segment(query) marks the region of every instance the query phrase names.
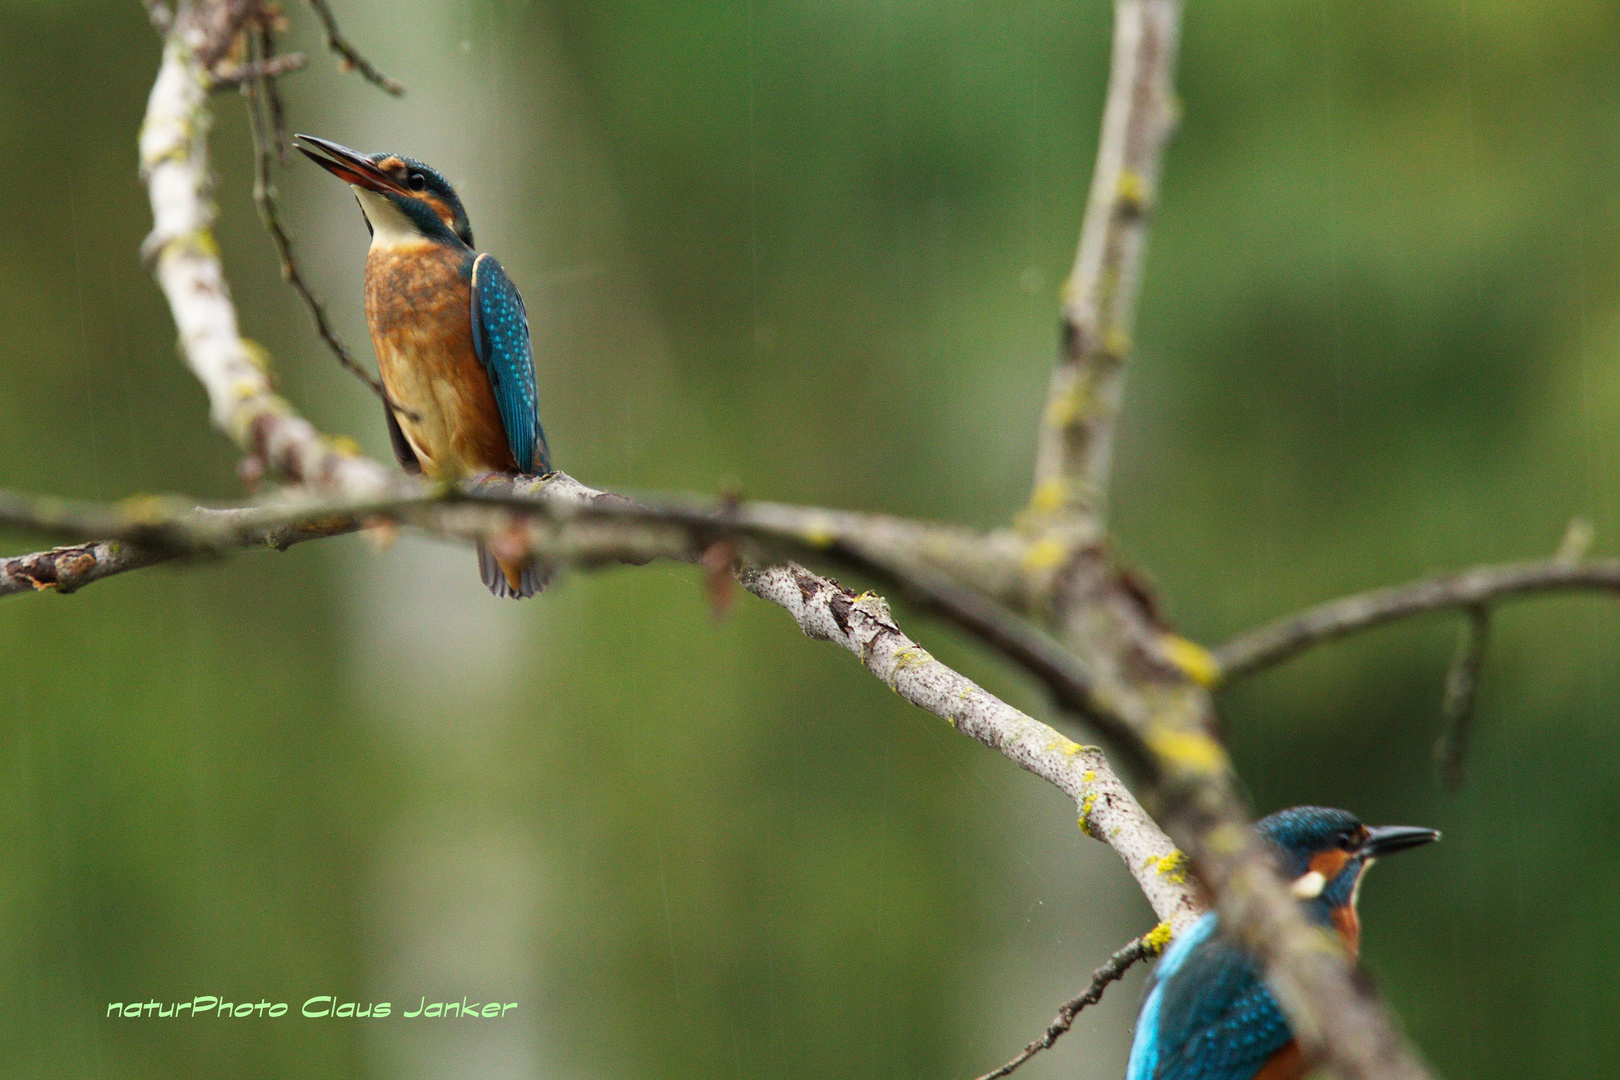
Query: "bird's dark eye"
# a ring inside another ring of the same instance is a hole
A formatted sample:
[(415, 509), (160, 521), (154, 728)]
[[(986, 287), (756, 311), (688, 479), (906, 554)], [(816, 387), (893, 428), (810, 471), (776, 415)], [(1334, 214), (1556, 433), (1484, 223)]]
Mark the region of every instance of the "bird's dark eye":
[(410, 174), (408, 181), (410, 188), (415, 191), (424, 191), (427, 185), (425, 176), (418, 172)]

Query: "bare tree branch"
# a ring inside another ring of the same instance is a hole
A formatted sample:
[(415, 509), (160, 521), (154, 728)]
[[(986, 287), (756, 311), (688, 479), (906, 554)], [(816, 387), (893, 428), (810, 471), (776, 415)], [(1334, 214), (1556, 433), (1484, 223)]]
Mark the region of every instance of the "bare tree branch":
[[(283, 550), (297, 542), (352, 531), (373, 516), (365, 504), (350, 504), (355, 510), (334, 511), (331, 503), (293, 496), (251, 506), (205, 509), (177, 496), (134, 496), (114, 505), (0, 491), (0, 527), (43, 534), (78, 542), (104, 541), (147, 549), (155, 557), (177, 558), (199, 554), (216, 555), (265, 545)], [(380, 507), (428, 505), (402, 501), (374, 504)]]
[(1137, 961), (1158, 955), (1171, 937), (1169, 924), (1161, 924), (1158, 928), (1134, 940), (1114, 953), (1105, 964), (1096, 970), (1087, 991), (1061, 1005), (1055, 1017), (1041, 1037), (1031, 1042), (1016, 1056), (1000, 1067), (981, 1076), (977, 1080), (996, 1080), (1009, 1075), (1041, 1051), (1050, 1049), (1057, 1039), (1070, 1030), (1078, 1013), (1088, 1006), (1099, 1002), (1109, 984), (1120, 979)]
[[(990, 598), (955, 582), (906, 549), (904, 558), (893, 558), (896, 535), (927, 536), (928, 526), (915, 522), (775, 504), (681, 501), (638, 501), (593, 489), (560, 472), (541, 478), (483, 477), (458, 487), (416, 483), (417, 494), (365, 500), (323, 498), (287, 492), (253, 507), (205, 509), (182, 497), (135, 497), (115, 506), (0, 491), (0, 525), (75, 541), (118, 541), (127, 547), (106, 549), (115, 566), (96, 568), (82, 562), (73, 586), (170, 559), (265, 546), (268, 532), (289, 537), (277, 547), (360, 528), (365, 522), (404, 524), (447, 539), (499, 541), (553, 564), (645, 563), (660, 557), (699, 562), (723, 541), (733, 557), (758, 565), (793, 557), (821, 560), (867, 573), (899, 588), (905, 597), (959, 625), (1024, 668), (1047, 686), (1059, 707), (1080, 716), (1109, 737), (1134, 769), (1152, 769), (1152, 751), (1094, 699), (1084, 671), (1061, 646), (1034, 625)], [(51, 552), (7, 560), (25, 569)], [(38, 576), (20, 570), (13, 593)], [(127, 546), (143, 549), (143, 559), (129, 560)]]
[[(159, 545), (142, 545), (122, 540), (103, 540), (65, 546), (21, 556), (0, 559), (0, 597), (49, 589), (67, 595), (86, 585), (120, 574), (180, 559), (193, 555), (222, 553), (223, 548), (210, 550), (199, 546), (188, 549)], [(283, 550), (299, 542), (353, 531), (359, 523), (343, 519), (235, 530), (232, 548), (262, 547)], [(211, 512), (226, 516), (236, 511), (224, 510)]]
[(1093, 177), (1075, 262), (1062, 291), (1062, 351), (1052, 379), (1039, 434), (1034, 489), (1025, 524), (1032, 533), (1052, 533), (1050, 540), (1069, 551), (1101, 540), (1114, 430), (1123, 389), (1124, 365), (1130, 351), (1150, 214), (1155, 200), (1163, 148), (1178, 115), (1171, 81), (1179, 38), (1180, 0), (1117, 0), (1110, 77)]
[[(700, 562), (723, 540), (733, 555), (758, 565), (794, 556), (825, 560), (868, 573), (900, 588), (905, 596), (973, 633), (1045, 683), (1059, 706), (1086, 719), (1114, 741), (1134, 768), (1151, 768), (1152, 752), (1094, 698), (1084, 672), (1059, 645), (1033, 625), (987, 597), (963, 587), (913, 557), (892, 562), (865, 539), (871, 521), (863, 516), (772, 504), (640, 502), (590, 488), (559, 472), (543, 478), (485, 477), (461, 487), (418, 486), (418, 495), (371, 500), (345, 500), (286, 493), (256, 506), (207, 510), (181, 497), (136, 497), (114, 506), (0, 491), (0, 525), (77, 541), (94, 539), (119, 543), (101, 550), (112, 565), (91, 565), (96, 552), (77, 552), (71, 587), (171, 559), (267, 546), (280, 547), (383, 522), (401, 523), (442, 537), (502, 542), (554, 564), (646, 563), (658, 557)], [(49, 584), (28, 568), (56, 555), (47, 551), (0, 562), (0, 569), (15, 564), (12, 593)], [(918, 524), (877, 518), (877, 535), (887, 536), (901, 525), (920, 535)]]
[(1381, 625), (1435, 611), (1478, 607), (1539, 594), (1583, 591), (1620, 592), (1620, 559), (1574, 563), (1557, 558), (1545, 561), (1490, 565), (1421, 579), (1335, 600), (1259, 627), (1211, 650), (1218, 681), (1226, 684), (1282, 662), (1312, 646)]
[(167, 561), (172, 557), (167, 554), (114, 541), (104, 541), (69, 546), (0, 560), (0, 596), (53, 588), (60, 593), (70, 593), (85, 585), (114, 575)]
[(386, 92), (395, 96), (402, 96), (406, 90), (403, 84), (385, 75), (369, 62), (342, 33), (326, 0), (309, 0), (309, 4), (323, 24), (328, 48), (339, 56), (344, 70), (355, 70), (366, 79)]
[(1214, 708), (1202, 679), (1212, 670), (1203, 651), (1164, 632), (1140, 591), (1098, 557), (1085, 557), (1072, 565), (1056, 603), (1061, 638), (1082, 662), (1093, 698), (1135, 731), (1154, 756), (1144, 796), (1151, 812), (1188, 855), (1220, 912), (1222, 931), (1256, 958), (1309, 1060), (1345, 1080), (1421, 1080), (1429, 1075), (1394, 1030), (1370, 982), (1358, 973), (1334, 937), (1308, 922), (1249, 825), (1250, 814), (1228, 756), (1215, 735)]
[[(897, 587), (909, 599), (968, 630), (1045, 682), (1060, 707), (1083, 717), (1115, 741), (1134, 768), (1151, 768), (1151, 754), (1134, 733), (1094, 702), (1084, 673), (1065, 650), (1037, 627), (986, 596), (958, 584), (908, 551), (903, 559), (891, 558), (896, 535), (927, 536), (928, 526), (914, 522), (774, 504), (682, 501), (643, 502), (589, 488), (560, 472), (541, 478), (483, 477), (457, 488), (418, 483), (416, 495), (367, 500), (321, 498), (287, 492), (253, 507), (205, 509), (182, 497), (135, 497), (115, 506), (0, 491), (0, 525), (76, 541), (105, 540), (127, 545), (104, 553), (118, 563), (93, 570), (79, 553), (80, 578), (98, 579), (172, 558), (265, 546), (267, 531), (291, 530), (282, 546), (362, 527), (364, 522), (405, 524), (441, 537), (502, 542), (554, 564), (646, 563), (660, 557), (699, 562), (724, 541), (731, 554), (757, 565), (792, 557), (817, 559), (865, 572)], [(6, 561), (26, 569), (51, 552)], [(20, 571), (13, 593), (38, 576)], [(126, 559), (128, 545), (144, 550), (140, 561)]]
[[(984, 625), (992, 645), (1001, 637), (1012, 647), (1078, 679), (1076, 667), (1052, 651), (1061, 647), (974, 589), (975, 575), (988, 561), (979, 549), (995, 541), (959, 527), (893, 517), (778, 504), (668, 498), (642, 502), (594, 491), (560, 472), (543, 478), (484, 477), (454, 489), (403, 476), (390, 492), (377, 498), (349, 498), (287, 491), (272, 501), (230, 512), (259, 514), (255, 525), (291, 524), (312, 518), (348, 518), (355, 526), (365, 517), (393, 520), (414, 513), (412, 523), (430, 532), (469, 539), (482, 533), (456, 534), (429, 512), (444, 514), (457, 501), (513, 513), (500, 515), (502, 529), (522, 520), (582, 522), (587, 519), (643, 524), (666, 523), (687, 527), (695, 539), (680, 541), (678, 550), (726, 536), (759, 541), (754, 550), (823, 560), (865, 571), (902, 586), (921, 603), (940, 611), (962, 611), (965, 622)], [(233, 536), (221, 533), (211, 516), (223, 511), (194, 509), (193, 501), (182, 497), (134, 499), (114, 507), (0, 491), (0, 525), (72, 540), (110, 539), (162, 541), (175, 556), (200, 550), (217, 551), (233, 546)], [(557, 545), (536, 527), (528, 543)], [(667, 542), (640, 561), (666, 553)], [(150, 530), (160, 521), (167, 531), (159, 537)]]
[[(225, 510), (184, 509), (176, 500), (133, 500), (118, 507), (0, 496), (0, 523), (70, 533), (92, 531), (119, 539), (0, 561), (0, 595), (55, 586), (70, 589), (111, 574), (186, 555), (253, 546), (279, 547), (354, 529), (361, 519), (382, 518), (431, 527), (451, 536), (491, 536), (517, 528), (516, 540), (547, 559), (587, 565), (669, 558), (698, 562), (713, 541), (703, 530), (725, 531), (727, 524), (715, 516), (699, 517), (674, 509), (639, 508), (621, 497), (591, 489), (559, 474), (533, 484), (543, 494), (521, 504), (532, 516), (549, 510), (547, 522), (504, 523), (491, 515), (517, 509), (516, 501), (481, 500), (477, 492), (454, 492), (452, 501), (398, 500), (334, 512), (334, 504), (313, 500)], [(787, 610), (810, 637), (839, 643), (903, 698), (931, 712), (1060, 789), (1076, 803), (1082, 828), (1117, 851), (1161, 919), (1179, 930), (1202, 910), (1186, 873), (1185, 860), (1112, 771), (1100, 749), (1080, 745), (993, 696), (931, 656), (897, 627), (885, 601), (873, 593), (857, 593), (795, 564), (740, 566), (736, 575), (746, 590)]]
[(937, 660), (898, 629), (883, 599), (871, 593), (858, 594), (794, 564), (742, 569), (738, 579), (749, 592), (787, 609), (808, 636), (842, 645), (901, 697), (947, 720), (952, 726), (1062, 790), (1079, 805), (1081, 828), (1119, 853), (1157, 914), (1179, 932), (1202, 911), (1189, 881), (1184, 858), (1110, 770), (1100, 750), (1080, 745), (1006, 704)]
[[(291, 153), (291, 142), (286, 119), (284, 102), (275, 75), (262, 79), (259, 85), (262, 93), (267, 129), (274, 146), (276, 161), (285, 166)], [(285, 19), (265, 19), (258, 29), (257, 38), (260, 55), (267, 61), (276, 59), (276, 35)], [(254, 120), (250, 111), (250, 125)]]

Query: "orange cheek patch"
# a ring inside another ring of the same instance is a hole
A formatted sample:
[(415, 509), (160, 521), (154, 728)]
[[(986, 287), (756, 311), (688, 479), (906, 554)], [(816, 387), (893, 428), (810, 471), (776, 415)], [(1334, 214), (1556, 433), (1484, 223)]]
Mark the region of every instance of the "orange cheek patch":
[(453, 229), (455, 216), (448, 204), (434, 194), (428, 193), (418, 197), (427, 203), (446, 226)]
[(1323, 879), (1330, 882), (1339, 875), (1351, 858), (1350, 853), (1339, 849), (1333, 849), (1316, 854), (1312, 859), (1309, 869), (1322, 875)]
[(1347, 904), (1332, 910), (1330, 917), (1348, 954), (1354, 959), (1359, 955), (1359, 917), (1354, 908)]

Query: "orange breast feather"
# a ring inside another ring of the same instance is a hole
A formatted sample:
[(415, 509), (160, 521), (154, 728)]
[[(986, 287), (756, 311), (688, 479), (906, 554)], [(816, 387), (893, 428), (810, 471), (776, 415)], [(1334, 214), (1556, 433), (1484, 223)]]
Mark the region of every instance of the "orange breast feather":
[(470, 286), (459, 273), (463, 256), (438, 244), (424, 244), (371, 249), (366, 266), (366, 314), (384, 385), (395, 402), (416, 416), (399, 416), (400, 426), (429, 477), (441, 477), (493, 471), (515, 471), (516, 466), (486, 373), (473, 348), (470, 320)]

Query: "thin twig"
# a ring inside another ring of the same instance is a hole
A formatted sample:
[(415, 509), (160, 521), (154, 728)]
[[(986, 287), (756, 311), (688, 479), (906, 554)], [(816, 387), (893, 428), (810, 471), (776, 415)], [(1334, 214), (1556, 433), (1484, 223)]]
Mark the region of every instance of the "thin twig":
[(307, 64), (307, 57), (301, 53), (289, 53), (252, 60), (240, 66), (213, 72), (213, 89), (218, 90), (238, 87), (245, 83), (269, 82), (277, 77), (302, 69)]
[(1488, 605), (1480, 604), (1468, 609), (1468, 620), (1460, 637), (1447, 677), (1442, 710), (1447, 725), (1435, 748), (1436, 777), (1442, 786), (1455, 790), (1463, 784), (1465, 763), (1476, 706), (1479, 680), (1489, 638), (1491, 611)]
[(1543, 561), (1482, 566), (1455, 573), (1433, 576), (1332, 601), (1259, 627), (1212, 650), (1222, 684), (1228, 683), (1275, 665), (1315, 645), (1384, 624), (1435, 611), (1489, 605), (1536, 594), (1577, 591), (1620, 592), (1620, 560), (1602, 560), (1573, 564), (1556, 558)]
[(340, 55), (344, 70), (354, 70), (378, 87), (395, 96), (403, 95), (405, 88), (401, 83), (385, 75), (370, 63), (341, 32), (326, 0), (309, 0), (310, 7), (314, 10), (323, 23), (328, 49)]
[[(26, 592), (51, 590), (67, 596), (88, 584), (131, 571), (199, 556), (223, 553), (137, 545), (114, 539), (63, 546), (18, 557), (0, 558), (0, 597)], [(248, 530), (238, 531), (236, 546), (283, 550), (297, 543), (355, 531), (359, 522), (326, 520), (296, 525), (265, 527), (254, 534)]]
[(976, 1080), (996, 1080), (1009, 1075), (1038, 1053), (1051, 1048), (1058, 1038), (1070, 1030), (1077, 1014), (1086, 1007), (1099, 1002), (1109, 984), (1122, 978), (1126, 971), (1138, 961), (1158, 953), (1159, 949), (1146, 943), (1150, 935), (1145, 935), (1134, 940), (1113, 954), (1105, 964), (1097, 969), (1087, 990), (1080, 995), (1064, 1003), (1042, 1036), (1029, 1044), (1015, 1057), (1000, 1067), (982, 1076)]
[(272, 77), (263, 83), (266, 110), (268, 114), (269, 128), (272, 133), (278, 161), (283, 165), (287, 164), (291, 151), (291, 143), (283, 99), (277, 83)]
[[(273, 72), (261, 80), (257, 88), (262, 91), (263, 103), (268, 130), (272, 136), (278, 162), (285, 165), (291, 153), (291, 145), (286, 120), (284, 104), (276, 77)], [(267, 17), (262, 19), (257, 29), (257, 47), (263, 63), (270, 64), (277, 60), (275, 35), (278, 30), (278, 18)]]
[(219, 208), (209, 194), (212, 184), (207, 137), (212, 118), (208, 105), (212, 78), (198, 52), (210, 29), (205, 5), (189, 4), (179, 11), (167, 39), (139, 135), (141, 174), (150, 199), (154, 224), (141, 250), (174, 315), (183, 359), (207, 391), (212, 422), (245, 452), (247, 465), (267, 479), (330, 494), (378, 496), (396, 489), (398, 473), (322, 435), (276, 392), (267, 353), (242, 337), (213, 229)]
[[(291, 239), (281, 219), (273, 173), (277, 152), (275, 127), (278, 97), (269, 78), (257, 78), (244, 86), (249, 96), (248, 113), (254, 150), (255, 171), (253, 197), (261, 219), (272, 239), (279, 258), (282, 277), (300, 297), (312, 316), (318, 334), (342, 366), (368, 386), (387, 408), (414, 421), (420, 419), (418, 415), (393, 401), (383, 384), (360, 365), (331, 327), (323, 304), (306, 282), (295, 262)], [(267, 31), (253, 34), (261, 49), (266, 47)]]

